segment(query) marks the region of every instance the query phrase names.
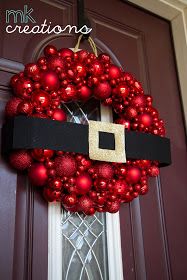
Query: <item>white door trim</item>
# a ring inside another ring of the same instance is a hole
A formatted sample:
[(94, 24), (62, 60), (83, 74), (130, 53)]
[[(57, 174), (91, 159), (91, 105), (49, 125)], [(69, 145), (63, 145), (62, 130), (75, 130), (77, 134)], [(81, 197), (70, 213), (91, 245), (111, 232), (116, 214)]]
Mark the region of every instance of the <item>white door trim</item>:
[[(62, 263), (63, 259), (62, 244), (62, 237), (61, 228), (62, 212), (61, 208), (60, 203), (49, 203), (48, 210), (48, 280), (62, 280)], [(123, 267), (121, 247), (121, 241), (120, 222), (119, 211), (118, 213), (112, 214), (106, 213), (106, 225), (107, 245), (107, 249), (109, 280), (123, 280)], [(108, 122), (112, 122), (112, 111), (108, 108), (101, 105), (101, 121)]]
[(187, 0), (130, 0), (128, 1), (140, 7), (145, 9), (170, 21), (171, 25), (173, 38), (178, 72), (182, 100), (185, 122), (186, 128), (187, 130), (187, 77), (186, 79), (187, 71)]

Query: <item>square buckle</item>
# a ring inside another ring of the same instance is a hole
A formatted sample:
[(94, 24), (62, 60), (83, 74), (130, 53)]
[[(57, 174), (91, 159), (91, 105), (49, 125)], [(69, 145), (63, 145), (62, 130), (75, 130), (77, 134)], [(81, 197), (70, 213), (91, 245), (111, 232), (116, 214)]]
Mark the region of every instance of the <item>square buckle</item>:
[[(95, 160), (101, 161), (112, 162), (124, 163), (126, 162), (125, 141), (125, 129), (123, 125), (118, 124), (108, 123), (96, 121), (89, 121), (89, 134), (88, 138), (89, 142), (89, 155), (90, 159)], [(115, 148), (114, 150), (104, 149), (99, 148), (99, 132), (103, 132), (110, 133), (114, 134), (115, 144)]]

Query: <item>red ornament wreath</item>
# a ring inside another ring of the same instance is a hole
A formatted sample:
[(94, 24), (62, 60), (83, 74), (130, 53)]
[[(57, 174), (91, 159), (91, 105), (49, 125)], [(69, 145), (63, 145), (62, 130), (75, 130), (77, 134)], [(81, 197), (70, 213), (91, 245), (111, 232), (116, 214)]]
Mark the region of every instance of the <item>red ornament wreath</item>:
[[(152, 106), (152, 96), (144, 94), (141, 84), (131, 74), (112, 64), (109, 54), (101, 53), (97, 56), (84, 50), (74, 52), (66, 47), (59, 50), (49, 44), (44, 50), (44, 57), (39, 58), (37, 62), (27, 64), (23, 72), (15, 75), (10, 79), (14, 95), (6, 105), (5, 113), (7, 118), (12, 118), (18, 115), (23, 115), (40, 118), (48, 118), (62, 122), (66, 121), (66, 114), (60, 107), (61, 103), (72, 102), (84, 102), (93, 97), (101, 101), (103, 105), (112, 107), (119, 118), (114, 122), (123, 125), (125, 129), (150, 133), (161, 136), (165, 136), (164, 122), (159, 117), (158, 111)], [(91, 160), (86, 156), (79, 154), (43, 149), (34, 149), (30, 150), (16, 150), (10, 154), (10, 164), (18, 170), (28, 170), (28, 176), (32, 184), (43, 188), (43, 195), (48, 202), (61, 201), (65, 209), (72, 212), (79, 211), (92, 216), (96, 211), (114, 213), (118, 211), (121, 203), (126, 203), (131, 201), (139, 195), (145, 195), (148, 190), (148, 177), (159, 175), (158, 162), (147, 160), (128, 160), (125, 164), (100, 162)]]

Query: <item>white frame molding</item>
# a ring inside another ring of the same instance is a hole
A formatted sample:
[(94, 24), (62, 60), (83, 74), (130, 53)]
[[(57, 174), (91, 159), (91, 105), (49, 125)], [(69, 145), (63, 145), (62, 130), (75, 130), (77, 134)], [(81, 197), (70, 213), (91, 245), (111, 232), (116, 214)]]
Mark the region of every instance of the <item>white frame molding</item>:
[[(186, 77), (187, 73), (187, 0), (128, 0), (132, 3), (170, 21), (172, 29), (178, 73), (185, 121), (186, 129), (187, 127), (187, 81)], [(61, 221), (61, 212), (59, 204), (49, 204), (48, 217), (48, 225), (49, 223), (48, 232), (49, 247), (48, 270), (48, 280), (62, 280), (62, 252), (58, 249), (62, 247), (60, 233), (60, 226), (59, 222)], [(107, 240), (112, 240), (115, 242), (108, 242), (108, 256), (109, 276), (111, 280), (115, 279), (119, 280), (123, 280), (123, 272), (121, 248), (120, 223), (119, 218), (119, 213), (114, 214), (107, 214)], [(104, 116), (101, 121), (111, 121), (112, 118), (109, 111), (102, 114)], [(103, 107), (101, 110), (105, 110)], [(119, 234), (115, 233), (119, 232)]]

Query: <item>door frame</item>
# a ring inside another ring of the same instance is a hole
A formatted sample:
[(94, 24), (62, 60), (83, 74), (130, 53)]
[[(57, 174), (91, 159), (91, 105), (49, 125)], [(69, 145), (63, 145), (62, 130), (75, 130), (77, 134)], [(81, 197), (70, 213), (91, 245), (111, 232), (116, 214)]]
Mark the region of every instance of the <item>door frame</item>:
[(171, 25), (171, 30), (173, 38), (175, 53), (176, 59), (176, 63), (178, 74), (180, 88), (181, 96), (181, 102), (182, 102), (186, 131), (187, 129), (187, 81), (186, 77), (187, 69), (187, 0), (127, 0), (131, 3), (139, 7), (149, 11), (169, 21)]

